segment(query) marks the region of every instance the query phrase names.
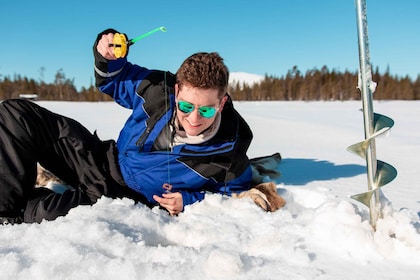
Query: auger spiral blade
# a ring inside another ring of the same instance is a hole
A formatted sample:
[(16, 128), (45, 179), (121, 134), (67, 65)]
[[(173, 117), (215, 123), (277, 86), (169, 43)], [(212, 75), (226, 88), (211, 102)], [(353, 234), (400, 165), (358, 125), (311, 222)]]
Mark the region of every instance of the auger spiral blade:
[(395, 179), (397, 175), (397, 172), (396, 168), (389, 164), (379, 160), (377, 160), (377, 167), (375, 179), (375, 185), (379, 188), (389, 183)]
[(372, 196), (374, 192), (375, 191), (369, 191), (367, 192), (358, 194), (351, 196), (351, 198), (357, 201), (358, 201), (363, 204), (370, 208), (371, 204)]
[(379, 188), (387, 184), (393, 180), (397, 175), (397, 170), (391, 165), (379, 160), (377, 160), (377, 168), (375, 176), (374, 185), (375, 183), (375, 188), (369, 191), (351, 196), (351, 198), (355, 199), (355, 200), (360, 202), (370, 208), (371, 206), (372, 196), (375, 191)]
[[(382, 131), (384, 132), (388, 130), (393, 127), (394, 123), (393, 119), (390, 118), (384, 115), (378, 114), (379, 113), (374, 113), (374, 133)], [(380, 134), (382, 134), (381, 132)]]
[(371, 136), (363, 141), (357, 143), (352, 145), (347, 148), (348, 151), (357, 155), (361, 157), (362, 158), (366, 158), (366, 153), (369, 146), (372, 140), (376, 138), (378, 136), (388, 131), (393, 127), (394, 123), (394, 121), (390, 118), (386, 116), (380, 114), (374, 113), (374, 118), (373, 122), (374, 132)]

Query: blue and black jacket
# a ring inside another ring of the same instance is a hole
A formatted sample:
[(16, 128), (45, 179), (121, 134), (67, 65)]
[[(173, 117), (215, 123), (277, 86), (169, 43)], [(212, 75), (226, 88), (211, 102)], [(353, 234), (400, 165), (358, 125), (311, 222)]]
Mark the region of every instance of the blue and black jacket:
[(110, 96), (120, 105), (132, 111), (120, 133), (117, 143), (119, 162), (123, 177), (127, 185), (132, 189), (144, 195), (151, 204), (156, 204), (152, 197), (154, 194), (161, 196), (165, 191), (162, 184), (167, 183), (172, 185), (171, 192), (181, 192), (184, 205), (191, 204), (204, 198), (206, 192), (220, 193), (229, 195), (233, 192), (240, 192), (250, 188), (252, 174), (250, 164), (246, 153), (252, 139), (252, 133), (248, 125), (234, 108), (231, 99), (227, 101), (221, 114), (221, 123), (217, 134), (207, 142), (199, 144), (186, 144), (176, 145), (172, 149), (156, 150), (153, 145), (162, 130), (166, 129), (174, 114), (175, 106), (175, 97), (174, 93), (175, 75), (169, 72), (152, 70), (129, 63), (125, 57), (114, 61), (109, 61), (102, 57), (94, 47), (95, 57), (95, 71), (96, 85), (100, 91)]

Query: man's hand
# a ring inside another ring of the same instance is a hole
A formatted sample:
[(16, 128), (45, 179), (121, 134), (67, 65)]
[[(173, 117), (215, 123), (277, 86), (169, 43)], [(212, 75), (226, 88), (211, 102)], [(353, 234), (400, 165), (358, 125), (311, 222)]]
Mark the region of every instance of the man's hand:
[(162, 198), (156, 195), (153, 196), (153, 199), (159, 203), (161, 207), (165, 208), (170, 214), (171, 216), (179, 214), (183, 209), (183, 201), (181, 193), (177, 192), (173, 192), (175, 193), (166, 193), (162, 194)]
[(113, 42), (114, 34), (112, 33), (107, 33), (109, 34), (104, 34), (98, 42), (97, 46), (97, 50), (102, 56), (108, 60), (115, 60), (117, 59), (114, 53), (113, 47), (111, 46)]

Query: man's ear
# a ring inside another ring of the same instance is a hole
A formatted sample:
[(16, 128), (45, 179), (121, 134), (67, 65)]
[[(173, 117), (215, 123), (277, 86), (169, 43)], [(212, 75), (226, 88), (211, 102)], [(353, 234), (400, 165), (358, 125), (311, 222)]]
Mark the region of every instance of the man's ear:
[(174, 87), (175, 91), (175, 97), (177, 97), (179, 92), (179, 85), (176, 83)]
[(228, 98), (227, 94), (226, 96), (225, 94), (224, 96), (221, 100), (219, 108), (218, 112), (219, 111), (220, 113), (223, 109), (224, 105)]

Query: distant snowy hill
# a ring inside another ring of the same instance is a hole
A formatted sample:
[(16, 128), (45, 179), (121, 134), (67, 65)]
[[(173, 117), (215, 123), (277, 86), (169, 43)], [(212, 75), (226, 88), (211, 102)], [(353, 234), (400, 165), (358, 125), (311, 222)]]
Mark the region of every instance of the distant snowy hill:
[(230, 72), (229, 83), (231, 85), (235, 85), (239, 82), (241, 86), (244, 83), (250, 86), (263, 80), (264, 78), (264, 76), (242, 72), (232, 72), (231, 74)]

